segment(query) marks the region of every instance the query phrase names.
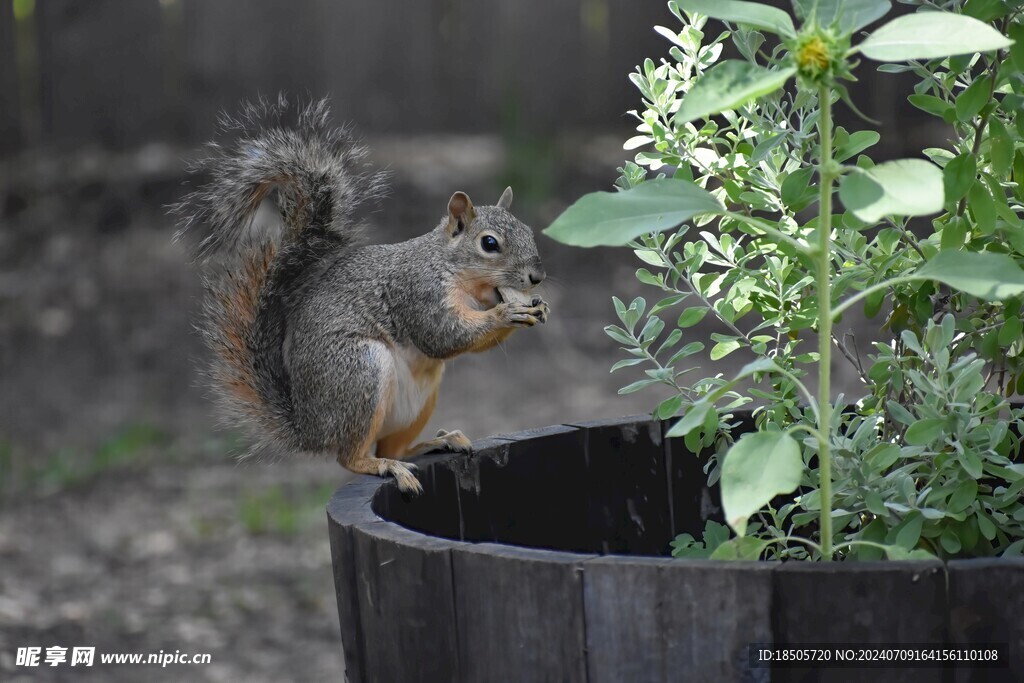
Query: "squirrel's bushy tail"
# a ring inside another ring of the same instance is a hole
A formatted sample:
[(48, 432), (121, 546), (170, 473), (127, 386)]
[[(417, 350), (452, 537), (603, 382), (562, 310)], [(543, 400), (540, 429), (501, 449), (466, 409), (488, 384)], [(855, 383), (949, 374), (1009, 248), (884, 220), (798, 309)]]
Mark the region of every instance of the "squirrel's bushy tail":
[[(230, 421), (253, 429), (258, 440), (253, 452), (303, 449), (304, 445), (293, 427), (290, 385), (283, 355), (286, 326), (286, 302), (308, 271), (329, 255), (339, 254), (359, 239), (351, 215), (360, 202), (382, 195), (384, 175), (365, 171), (366, 149), (355, 144), (347, 129), (330, 127), (325, 99), (292, 110), (282, 96), (275, 104), (264, 101), (243, 105), (238, 117), (221, 116), (218, 131), (233, 138), (230, 142), (215, 141), (209, 144), (210, 154), (194, 164), (194, 171), (207, 175), (209, 181), (171, 209), (180, 217), (179, 236), (195, 228), (204, 230), (195, 247), (197, 258), (221, 257), (205, 280), (207, 295), (200, 330), (215, 356), (210, 375)], [(260, 203), (274, 191), (284, 220), (281, 234), (253, 225)], [(295, 127), (285, 127), (281, 121), (288, 114), (298, 114)]]

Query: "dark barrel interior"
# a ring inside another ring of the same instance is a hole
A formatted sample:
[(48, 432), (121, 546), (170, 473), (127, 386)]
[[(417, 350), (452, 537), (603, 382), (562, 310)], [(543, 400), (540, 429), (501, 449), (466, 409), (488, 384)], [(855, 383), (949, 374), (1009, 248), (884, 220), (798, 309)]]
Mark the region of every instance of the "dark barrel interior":
[[(392, 482), (379, 488), (371, 503), (375, 513), (386, 520), (435, 536), (471, 542), (491, 541), (507, 544), (578, 552), (633, 555), (667, 555), (670, 541), (679, 533), (690, 533), (699, 538), (707, 519), (722, 520), (718, 487), (708, 488), (703, 470), (708, 454), (696, 455), (686, 449), (682, 439), (664, 439), (669, 424), (640, 417), (557, 426), (491, 438), (475, 444), (477, 451), (471, 456), (432, 455), (419, 461), (423, 494), (416, 497), (403, 496)], [(737, 415), (737, 422), (750, 423), (749, 414)]]

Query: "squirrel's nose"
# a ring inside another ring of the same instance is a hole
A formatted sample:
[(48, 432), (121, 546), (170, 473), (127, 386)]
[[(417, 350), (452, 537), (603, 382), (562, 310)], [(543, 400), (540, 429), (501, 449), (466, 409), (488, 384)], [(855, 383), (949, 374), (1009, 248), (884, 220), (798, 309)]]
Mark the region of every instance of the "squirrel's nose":
[(532, 285), (536, 285), (545, 280), (546, 274), (542, 266), (537, 265), (532, 269), (529, 274), (529, 279)]

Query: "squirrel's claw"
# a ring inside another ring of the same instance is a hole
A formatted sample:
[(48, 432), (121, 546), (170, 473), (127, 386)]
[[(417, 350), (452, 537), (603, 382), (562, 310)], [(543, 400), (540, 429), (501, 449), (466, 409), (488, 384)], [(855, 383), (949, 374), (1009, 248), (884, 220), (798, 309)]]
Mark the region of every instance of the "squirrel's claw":
[(537, 296), (529, 305), (515, 303), (511, 304), (503, 304), (505, 307), (505, 317), (508, 323), (513, 326), (521, 326), (528, 327), (536, 325), (538, 323), (545, 324), (550, 310), (549, 305)]
[(396, 460), (386, 459), (382, 459), (385, 464), (381, 468), (381, 476), (385, 476), (389, 474), (393, 476), (399, 489), (403, 493), (418, 495), (423, 492), (422, 485), (416, 477), (414, 473), (418, 468), (413, 463), (403, 463)]
[(464, 433), (459, 430), (447, 431), (442, 429), (437, 432), (436, 439), (440, 448), (454, 452), (468, 453), (472, 453), (472, 445), (471, 441)]

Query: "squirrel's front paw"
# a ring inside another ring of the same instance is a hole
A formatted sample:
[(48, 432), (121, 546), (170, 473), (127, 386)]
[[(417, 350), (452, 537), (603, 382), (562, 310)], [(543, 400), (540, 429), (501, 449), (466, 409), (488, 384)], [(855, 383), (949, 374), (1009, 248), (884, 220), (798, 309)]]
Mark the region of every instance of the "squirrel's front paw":
[(415, 464), (411, 463), (403, 463), (396, 460), (382, 458), (380, 464), (379, 472), (380, 476), (386, 476), (389, 474), (393, 476), (400, 491), (405, 494), (418, 495), (423, 492), (422, 486), (414, 473), (417, 468)]
[(499, 304), (499, 314), (506, 325), (513, 326), (531, 327), (539, 323), (545, 323), (550, 311), (549, 305), (537, 296), (529, 304), (517, 303), (509, 303)]
[(468, 437), (460, 430), (447, 431), (442, 429), (438, 431), (434, 440), (440, 448), (454, 452), (465, 453), (472, 454), (472, 443)]
[(541, 309), (541, 314), (538, 321), (542, 324), (546, 323), (547, 320), (550, 313), (550, 305), (539, 297), (534, 297), (531, 303), (531, 306)]

